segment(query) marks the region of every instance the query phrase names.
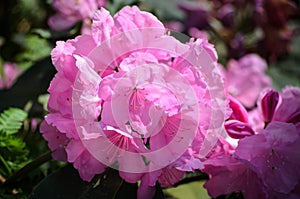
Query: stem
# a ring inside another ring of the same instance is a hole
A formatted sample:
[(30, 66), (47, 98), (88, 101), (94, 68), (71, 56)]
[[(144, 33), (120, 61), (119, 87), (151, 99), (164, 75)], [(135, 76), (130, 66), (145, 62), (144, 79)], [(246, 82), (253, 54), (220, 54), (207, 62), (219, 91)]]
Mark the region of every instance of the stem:
[(11, 170), (9, 166), (3, 157), (0, 155), (0, 159), (3, 164), (7, 170), (10, 175), (12, 171)]
[(46, 162), (47, 162), (52, 159), (51, 152), (47, 152), (36, 159), (29, 163), (9, 177), (5, 183), (5, 184), (9, 184), (20, 178), (21, 178), (38, 167)]

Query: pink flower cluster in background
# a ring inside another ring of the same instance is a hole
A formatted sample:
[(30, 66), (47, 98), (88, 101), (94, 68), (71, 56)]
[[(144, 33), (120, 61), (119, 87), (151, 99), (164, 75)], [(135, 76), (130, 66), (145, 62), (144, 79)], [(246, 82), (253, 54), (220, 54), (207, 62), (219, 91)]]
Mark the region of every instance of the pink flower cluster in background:
[[(220, 139), (219, 144), (209, 158), (204, 163), (205, 167), (203, 171), (209, 174), (210, 179), (204, 186), (213, 197), (234, 192), (242, 192), (245, 198), (298, 198), (300, 194), (299, 190), (300, 174), (299, 170), (300, 164), (300, 89), (293, 87), (286, 87), (280, 94), (274, 90), (269, 90), (264, 93), (258, 102), (258, 106), (257, 111), (260, 115), (261, 121), (264, 125), (264, 127), (256, 131), (249, 122), (250, 117), (242, 105), (236, 100), (230, 97), (230, 106), (233, 112), (229, 120), (225, 122), (225, 127), (227, 132), (231, 139)], [(232, 138), (238, 140), (237, 146), (232, 142)]]
[(228, 61), (226, 68), (224, 70), (225, 86), (228, 93), (234, 97), (247, 108), (253, 108), (255, 105), (261, 91), (271, 86), (271, 79), (265, 73), (267, 67), (267, 63), (262, 58), (255, 54), (248, 54), (237, 60), (232, 59)]
[[(141, 184), (138, 194), (139, 198), (151, 198), (157, 181), (164, 187), (168, 187), (179, 181), (187, 171), (193, 171), (204, 168), (200, 156), (200, 152), (204, 153), (214, 146), (214, 139), (222, 126), (225, 116), (222, 112), (222, 102), (219, 108), (217, 102), (225, 101), (225, 97), (217, 98), (216, 93), (224, 93), (220, 76), (215, 69), (217, 60), (216, 50), (206, 39), (192, 39), (185, 45), (167, 34), (163, 25), (156, 17), (149, 13), (141, 11), (136, 7), (126, 6), (113, 17), (103, 8), (95, 14), (90, 35), (85, 34), (65, 42), (59, 41), (51, 54), (53, 63), (57, 72), (48, 90), (50, 94), (48, 106), (50, 111), (41, 126), (41, 131), (53, 153), (53, 157), (58, 160), (71, 162), (84, 180), (90, 181), (95, 175), (103, 172), (107, 166), (117, 165), (121, 177), (127, 181), (133, 183), (141, 179)], [(206, 139), (208, 130), (213, 137)], [(214, 79), (209, 80), (209, 74), (213, 75)], [(201, 74), (200, 68), (208, 74)], [(206, 145), (202, 152), (204, 141)], [(219, 112), (216, 116), (214, 111)]]
[(16, 64), (8, 62), (5, 62), (3, 68), (3, 75), (0, 75), (0, 89), (6, 89), (10, 88), (13, 84), (15, 80), (19, 75), (21, 71), (17, 68)]
[(53, 0), (52, 7), (57, 11), (55, 15), (49, 18), (49, 19), (48, 23), (51, 28), (58, 31), (63, 30), (70, 28), (78, 22), (82, 22), (82, 30), (81, 28), (82, 33), (90, 33), (91, 21), (96, 11), (100, 8), (105, 6), (106, 4), (106, 0)]

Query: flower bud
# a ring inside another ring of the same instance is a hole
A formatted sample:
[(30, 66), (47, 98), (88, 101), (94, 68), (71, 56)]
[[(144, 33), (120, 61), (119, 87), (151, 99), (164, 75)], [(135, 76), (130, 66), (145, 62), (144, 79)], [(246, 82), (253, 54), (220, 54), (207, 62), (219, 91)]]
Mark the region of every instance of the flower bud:
[(231, 113), (230, 119), (237, 120), (241, 121), (242, 122), (248, 123), (248, 114), (246, 110), (234, 97), (230, 96), (228, 96), (229, 101), (229, 105), (232, 110), (232, 115)]
[(265, 122), (270, 122), (272, 119), (276, 108), (279, 100), (279, 93), (275, 90), (270, 90), (264, 95), (261, 101), (261, 107), (263, 115)]
[(235, 139), (239, 139), (243, 138), (247, 136), (250, 136), (255, 134), (253, 129), (248, 124), (241, 122), (237, 120), (230, 120), (226, 122), (225, 122), (224, 126), (229, 136)]

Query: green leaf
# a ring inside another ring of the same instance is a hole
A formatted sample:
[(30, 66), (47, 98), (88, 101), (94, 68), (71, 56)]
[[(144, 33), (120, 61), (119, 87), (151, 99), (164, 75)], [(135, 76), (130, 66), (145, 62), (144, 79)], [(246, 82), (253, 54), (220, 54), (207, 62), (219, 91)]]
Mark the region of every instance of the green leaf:
[[(69, 166), (64, 167), (53, 173), (44, 179), (34, 190), (29, 197), (29, 199), (56, 199), (60, 198), (69, 199), (91, 199), (96, 198), (125, 199), (137, 199), (137, 191), (138, 187), (137, 183), (127, 183), (119, 176), (119, 172), (115, 170), (109, 168), (102, 174), (95, 176), (91, 182), (86, 182), (82, 180), (78, 174), (78, 170), (74, 169), (72, 165), (67, 165)], [(154, 197), (156, 199), (162, 199), (164, 198), (162, 190), (157, 185), (157, 190)]]
[(164, 190), (164, 193), (173, 197), (177, 199), (183, 199), (187, 198), (192, 199), (199, 199), (197, 198), (206, 199), (210, 199), (210, 197), (207, 193), (207, 192), (203, 187), (204, 181), (197, 181), (185, 184), (184, 184), (174, 188), (169, 188)]
[(42, 59), (46, 57), (50, 54), (52, 48), (48, 42), (45, 38), (41, 38), (40, 36), (32, 34), (27, 34), (29, 35), (19, 35), (15, 36), (15, 40), (23, 46), (24, 50), (22, 53), (18, 54), (16, 58), (18, 62), (18, 66), (25, 69), (29, 68), (35, 61)]
[(14, 134), (17, 133), (22, 126), (23, 125), (23, 121), (27, 118), (27, 113), (20, 109), (16, 108), (10, 108), (6, 110), (1, 114), (0, 115), (0, 132), (4, 133), (8, 135)]
[[(136, 198), (136, 185), (130, 184), (123, 181), (119, 176), (118, 171), (108, 169), (104, 174), (98, 175), (89, 183), (82, 180), (75, 169), (70, 165), (68, 165), (53, 173), (44, 179), (36, 188), (30, 195), (29, 199), (37, 199), (41, 198), (46, 199), (53, 199), (62, 198), (66, 199), (101, 198)], [(122, 186), (126, 186), (130, 189), (135, 191), (128, 192), (126, 188), (121, 188)], [(117, 192), (123, 189), (123, 193), (119, 193)], [(115, 196), (118, 195), (118, 197)]]
[(7, 135), (3, 133), (0, 133), (0, 148), (1, 152), (0, 157), (0, 166), (1, 174), (6, 177), (10, 176), (11, 175), (13, 171), (17, 170), (24, 166), (28, 161), (27, 154), (28, 156), (29, 151), (25, 148), (26, 146), (25, 142), (21, 139), (15, 135)]

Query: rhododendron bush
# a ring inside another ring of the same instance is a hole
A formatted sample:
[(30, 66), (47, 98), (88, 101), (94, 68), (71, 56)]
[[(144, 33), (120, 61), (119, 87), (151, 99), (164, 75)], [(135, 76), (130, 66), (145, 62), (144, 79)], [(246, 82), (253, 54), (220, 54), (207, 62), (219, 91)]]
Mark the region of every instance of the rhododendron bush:
[[(8, 29), (1, 30), (0, 45), (3, 50), (0, 63), (0, 96), (1, 100), (0, 129), (0, 198), (219, 198), (300, 198), (300, 115), (299, 48), (297, 44), (299, 29), (299, 5), (292, 1), (188, 1), (179, 2), (173, 1), (109, 1), (89, 0), (71, 1), (57, 0), (41, 3), (29, 0), (30, 4), (20, 1), (15, 5), (3, 2), (3, 8), (14, 9), (22, 20), (16, 20), (16, 32), (11, 34)], [(26, 10), (33, 8), (41, 11), (34, 14)], [(24, 12), (18, 12), (16, 5), (24, 7)], [(274, 50), (270, 45), (270, 36), (274, 39)], [(244, 27), (247, 20), (251, 22), (248, 29)], [(273, 32), (276, 26), (281, 34)], [(285, 7), (280, 15), (279, 6)], [(40, 20), (33, 20), (30, 16), (35, 16)], [(274, 11), (272, 21), (270, 8)], [(258, 16), (265, 19), (259, 22)], [(7, 25), (6, 20), (0, 22)]]

